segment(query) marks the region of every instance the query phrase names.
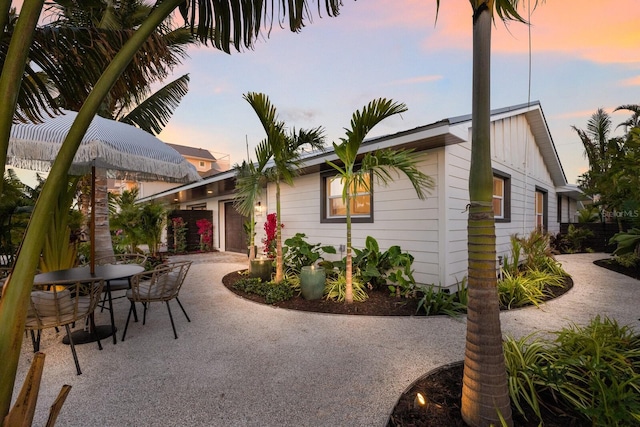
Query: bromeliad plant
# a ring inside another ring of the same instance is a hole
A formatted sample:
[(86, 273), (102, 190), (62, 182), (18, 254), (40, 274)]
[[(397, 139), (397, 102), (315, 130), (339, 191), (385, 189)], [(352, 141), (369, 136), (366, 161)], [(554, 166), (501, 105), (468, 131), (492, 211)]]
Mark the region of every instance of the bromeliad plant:
[[(262, 240), (263, 246), (264, 244), (263, 251), (268, 257), (272, 259), (276, 258), (276, 254), (277, 250), (276, 246), (277, 228), (277, 217), (276, 213), (272, 213), (267, 215), (267, 219), (264, 225), (265, 236)], [(284, 228), (284, 224), (280, 224), (280, 228)]]

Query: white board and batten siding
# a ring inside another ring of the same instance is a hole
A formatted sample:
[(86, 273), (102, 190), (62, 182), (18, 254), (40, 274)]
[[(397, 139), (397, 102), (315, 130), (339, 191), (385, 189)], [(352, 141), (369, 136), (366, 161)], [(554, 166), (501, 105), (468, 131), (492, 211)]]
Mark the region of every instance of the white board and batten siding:
[[(511, 213), (509, 222), (496, 222), (496, 255), (508, 255), (510, 251), (510, 236), (514, 234), (527, 235), (535, 228), (535, 191), (540, 190), (547, 193), (547, 223), (549, 232), (557, 233), (560, 229), (557, 220), (557, 199), (554, 184), (524, 114), (493, 121), (491, 126), (492, 166), (494, 170), (509, 176), (511, 191)], [(447, 244), (444, 251), (448, 258), (445, 264), (445, 276), (442, 281), (454, 291), (457, 282), (467, 275), (467, 215), (466, 208), (469, 201), (468, 183), (471, 152), (471, 142), (464, 142), (446, 147), (445, 168), (446, 172), (444, 185), (447, 189), (446, 216), (443, 221), (447, 228), (443, 234)], [(471, 137), (469, 128), (469, 141)]]

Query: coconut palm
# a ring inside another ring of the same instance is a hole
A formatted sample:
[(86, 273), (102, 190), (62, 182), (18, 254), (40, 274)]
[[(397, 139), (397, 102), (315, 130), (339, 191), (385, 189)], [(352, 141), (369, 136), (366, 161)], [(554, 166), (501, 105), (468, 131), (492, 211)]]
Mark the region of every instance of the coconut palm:
[(301, 156), (301, 150), (304, 146), (308, 146), (312, 149), (324, 149), (324, 140), (323, 131), (320, 127), (309, 130), (287, 131), (284, 122), (278, 120), (276, 109), (265, 94), (250, 92), (244, 96), (256, 113), (267, 134), (264, 156), (268, 156), (273, 164), (264, 168), (264, 174), (267, 180), (275, 183), (276, 191), (276, 271), (275, 282), (281, 282), (284, 278), (284, 268), (282, 246), (280, 187), (281, 181), (292, 186), (295, 177), (302, 166)]
[[(27, 311), (33, 279), (43, 242), (48, 214), (54, 207), (77, 149), (93, 118), (117, 81), (139, 50), (168, 16), (181, 6), (180, 11), (190, 27), (202, 41), (209, 40), (217, 48), (230, 52), (232, 47), (239, 51), (244, 47), (250, 48), (261, 33), (263, 17), (269, 16), (272, 20), (264, 25), (271, 26), (274, 18), (283, 19), (288, 15), (291, 31), (299, 31), (312, 15), (312, 9), (307, 0), (297, 0), (286, 2), (240, 1), (220, 2), (208, 0), (199, 0), (186, 3), (182, 0), (166, 0), (158, 2), (134, 34), (124, 42), (116, 55), (112, 57), (80, 109), (79, 113), (62, 146), (33, 212), (32, 219), (26, 232), (10, 279), (5, 283), (0, 303), (0, 351), (0, 418), (4, 418), (9, 409), (15, 380)], [(9, 43), (0, 78), (0, 91), (3, 95), (3, 101), (0, 105), (0, 162), (3, 174), (12, 121), (16, 111), (19, 92), (25, 71), (29, 53), (43, 5), (44, 0), (24, 0)], [(11, 0), (0, 0), (0, 31), (7, 27)], [(337, 16), (342, 0), (324, 0), (325, 10), (328, 16)]]
[(372, 178), (383, 185), (387, 185), (393, 179), (388, 171), (393, 170), (404, 173), (410, 180), (419, 198), (424, 200), (427, 191), (433, 188), (433, 182), (431, 178), (416, 168), (417, 159), (410, 150), (379, 150), (368, 153), (363, 157), (359, 169), (357, 163), (359, 150), (368, 132), (380, 122), (386, 118), (406, 111), (406, 106), (386, 99), (376, 99), (365, 106), (362, 110), (354, 113), (351, 120), (351, 128), (347, 130), (346, 137), (342, 138), (340, 144), (333, 143), (334, 150), (340, 162), (326, 161), (335, 169), (343, 187), (342, 196), (346, 214), (346, 280), (345, 303), (353, 303), (352, 268), (351, 224), (351, 197), (360, 189), (370, 193)]

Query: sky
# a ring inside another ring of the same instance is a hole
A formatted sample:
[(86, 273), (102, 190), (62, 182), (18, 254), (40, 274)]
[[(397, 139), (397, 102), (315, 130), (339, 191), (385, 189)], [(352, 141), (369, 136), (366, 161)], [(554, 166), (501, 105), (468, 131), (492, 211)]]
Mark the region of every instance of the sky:
[[(232, 165), (247, 158), (247, 148), (252, 159), (255, 145), (266, 136), (256, 115), (242, 96), (250, 91), (266, 93), (289, 128), (324, 127), (328, 145), (342, 137), (353, 113), (374, 99), (382, 97), (405, 103), (409, 111), (383, 121), (369, 133), (370, 137), (396, 133), (447, 118), (471, 113), (472, 41), (472, 8), (467, 0), (441, 0), (436, 22), (436, 0), (344, 0), (340, 15), (334, 18), (315, 16), (299, 34), (276, 27), (251, 50), (229, 55), (204, 45), (189, 48), (188, 56), (168, 80), (190, 73), (190, 90), (159, 137), (166, 142), (208, 149), (216, 157), (228, 156)], [(513, 22), (506, 25), (497, 20), (492, 33), (492, 109), (536, 101), (540, 102), (568, 181), (573, 184), (588, 167), (580, 140), (571, 125), (584, 129), (590, 116), (600, 107), (611, 113), (618, 106), (640, 102), (640, 0), (549, 0), (540, 4), (530, 15), (531, 27)], [(611, 114), (614, 126), (628, 119), (629, 112)], [(528, 17), (527, 0), (522, 0), (519, 12)]]
[[(266, 93), (288, 127), (303, 128), (324, 127), (328, 144), (342, 137), (353, 113), (375, 98), (386, 97), (406, 104), (409, 111), (380, 123), (368, 136), (385, 135), (432, 123), (442, 119), (471, 113), (472, 10), (468, 0), (441, 1), (436, 23), (436, 2), (420, 0), (345, 0), (340, 15), (334, 18), (316, 16), (299, 34), (276, 28), (252, 50), (229, 55), (204, 46), (190, 48), (183, 65), (175, 69), (174, 76), (190, 73), (190, 90), (167, 127), (158, 137), (167, 142), (209, 149), (216, 158), (229, 155), (231, 164), (240, 163), (255, 146), (265, 135), (255, 114), (242, 95), (250, 91)], [(513, 22), (506, 26), (498, 20), (492, 32), (492, 109), (536, 101), (540, 101), (569, 184), (588, 168), (580, 140), (571, 125), (584, 129), (590, 116), (600, 107), (611, 113), (619, 105), (640, 103), (640, 2), (636, 0), (596, 1), (574, 0), (550, 0), (540, 4), (531, 14), (531, 51), (529, 55), (529, 26)], [(611, 114), (614, 126), (628, 119), (629, 112)], [(519, 11), (528, 17), (527, 0)]]

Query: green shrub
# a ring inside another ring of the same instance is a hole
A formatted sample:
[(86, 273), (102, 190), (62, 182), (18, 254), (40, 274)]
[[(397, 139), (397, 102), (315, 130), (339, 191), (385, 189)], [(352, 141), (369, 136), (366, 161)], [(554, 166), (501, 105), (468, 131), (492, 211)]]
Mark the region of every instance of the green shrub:
[[(327, 283), (325, 287), (324, 293), (327, 299), (331, 299), (340, 302), (345, 302), (346, 282), (345, 273), (341, 272), (337, 275), (332, 277), (327, 277)], [(353, 276), (352, 279), (353, 297), (353, 301), (358, 302), (362, 302), (368, 299), (364, 284), (357, 276)]]
[(550, 353), (553, 358), (548, 368), (548, 386), (568, 404), (574, 407), (596, 426), (623, 426), (638, 425), (640, 421), (640, 337), (627, 326), (620, 327), (615, 320), (598, 316), (585, 327), (574, 325), (563, 329), (559, 332)]
[(616, 256), (614, 257), (614, 261), (621, 266), (629, 268), (637, 267), (639, 263), (640, 259), (635, 253), (627, 253), (627, 254)]
[(353, 270), (358, 277), (365, 283), (373, 289), (383, 289), (387, 287), (391, 293), (397, 296), (411, 296), (414, 292), (416, 283), (413, 277), (413, 271), (411, 267), (414, 259), (412, 255), (407, 252), (403, 252), (399, 246), (395, 245), (383, 252), (380, 251), (378, 243), (372, 236), (367, 236), (365, 243), (365, 248), (361, 250), (353, 248), (354, 255), (352, 261)]
[(466, 312), (468, 297), (468, 291), (466, 285), (466, 277), (459, 285), (457, 293), (450, 293), (440, 289), (436, 290), (436, 286), (418, 285), (418, 286), (423, 295), (418, 304), (417, 313), (423, 310), (427, 316), (444, 314), (455, 317), (462, 313)]
[(264, 297), (267, 304), (272, 304), (290, 299), (294, 296), (294, 291), (287, 280), (285, 280), (279, 283), (269, 282), (262, 282), (260, 278), (242, 278), (234, 283), (233, 287), (241, 291), (258, 295)]
[(511, 337), (506, 337), (503, 344), (509, 391), (512, 404), (520, 414), (526, 417), (526, 407), (532, 409), (538, 419), (542, 420), (539, 392), (544, 387), (544, 382), (538, 373), (540, 367), (548, 365), (548, 353), (542, 341), (533, 339), (536, 334), (532, 334), (517, 340)]
[(500, 305), (505, 308), (510, 309), (532, 304), (538, 306), (550, 296), (547, 287), (551, 286), (564, 287), (563, 276), (538, 270), (528, 270), (515, 275), (505, 271), (502, 278), (498, 280), (498, 292)]
[(617, 247), (613, 253), (613, 255), (623, 255), (629, 253), (635, 253), (637, 254), (640, 250), (640, 228), (630, 228), (627, 232), (623, 232), (617, 233), (610, 239), (609, 244), (617, 244)]
[[(640, 424), (640, 337), (628, 326), (621, 326), (614, 320), (597, 316), (586, 326), (572, 325), (555, 333), (556, 338), (553, 342), (527, 337), (519, 340), (505, 339), (505, 358), (509, 379), (509, 388), (512, 401), (520, 412), (528, 405), (539, 417), (539, 408), (545, 406), (556, 411), (571, 409), (579, 413), (594, 426), (628, 426)], [(554, 400), (545, 402), (541, 396)]]
[(283, 249), (284, 253), (283, 257), (285, 266), (297, 273), (301, 271), (303, 266), (309, 266), (313, 265), (318, 261), (323, 259), (321, 253), (336, 254), (336, 249), (332, 246), (323, 246), (319, 243), (313, 244), (306, 242), (306, 235), (303, 233), (297, 233), (295, 236), (285, 240), (285, 246)]

